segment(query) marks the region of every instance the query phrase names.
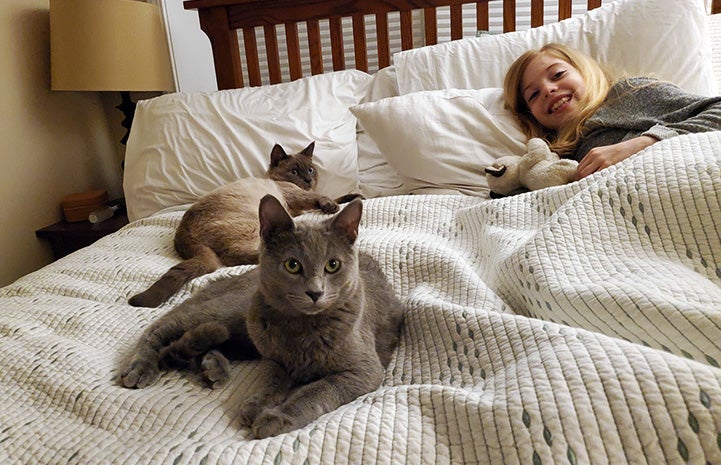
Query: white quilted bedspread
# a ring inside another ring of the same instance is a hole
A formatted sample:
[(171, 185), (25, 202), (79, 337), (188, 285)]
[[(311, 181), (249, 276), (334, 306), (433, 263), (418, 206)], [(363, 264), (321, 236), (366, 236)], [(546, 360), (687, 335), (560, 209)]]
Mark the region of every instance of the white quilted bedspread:
[[(182, 213), (165, 213), (142, 220), (0, 290), (0, 464), (257, 464), (405, 463), (582, 464), (666, 463), (721, 464), (721, 132), (673, 138), (581, 182), (495, 201), (456, 196), (408, 196), (366, 200), (359, 246), (377, 256), (408, 308), (400, 345), (381, 387), (298, 431), (265, 440), (247, 440), (248, 431), (239, 426), (234, 412), (264, 376), (256, 362), (234, 363), (230, 384), (217, 391), (204, 388), (193, 374), (170, 372), (145, 390), (128, 390), (117, 385), (118, 362), (150, 321), (169, 308), (140, 309), (127, 306), (126, 298), (143, 288), (178, 260), (172, 250), (172, 235)], [(247, 269), (228, 268), (195, 281), (167, 305), (173, 305), (210, 280)]]

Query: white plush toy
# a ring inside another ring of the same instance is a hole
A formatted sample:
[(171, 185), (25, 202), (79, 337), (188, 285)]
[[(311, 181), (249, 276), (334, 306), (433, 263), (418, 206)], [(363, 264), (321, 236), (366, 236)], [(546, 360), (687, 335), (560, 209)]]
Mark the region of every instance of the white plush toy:
[(522, 156), (511, 155), (498, 158), (493, 164), (485, 168), (486, 177), (491, 191), (491, 197), (498, 197), (516, 194), (528, 190), (535, 190), (553, 186), (562, 185), (573, 181), (578, 162), (567, 159), (560, 159), (558, 155), (550, 150), (546, 142), (539, 138), (531, 138), (527, 144), (527, 153)]

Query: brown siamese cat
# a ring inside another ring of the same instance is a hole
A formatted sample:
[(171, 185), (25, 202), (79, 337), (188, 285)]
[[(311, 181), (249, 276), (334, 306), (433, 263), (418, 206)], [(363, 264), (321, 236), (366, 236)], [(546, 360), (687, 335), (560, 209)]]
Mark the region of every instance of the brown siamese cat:
[[(184, 260), (171, 268), (146, 290), (130, 298), (129, 304), (139, 307), (157, 307), (178, 291), (183, 285), (192, 279), (212, 272), (223, 266), (233, 266), (257, 263), (259, 242), (257, 204), (264, 195), (271, 194), (280, 199), (293, 216), (312, 209), (319, 209), (326, 213), (335, 213), (338, 209), (337, 202), (325, 196), (312, 192), (317, 182), (317, 173), (312, 160), (314, 146), (313, 142), (300, 152), (288, 155), (278, 143), (272, 149), (266, 178), (244, 178), (215, 190), (197, 200), (183, 216), (174, 238), (175, 249)], [(337, 200), (346, 202), (350, 195)]]
[(362, 202), (357, 198), (332, 217), (322, 219), (305, 217), (293, 219), (274, 196), (267, 195), (261, 200), (259, 210), (261, 243), (259, 266), (239, 276), (220, 279), (160, 317), (146, 329), (121, 368), (120, 383), (129, 388), (143, 388), (158, 380), (160, 367), (199, 369), (204, 380), (214, 387), (222, 385), (230, 375), (228, 357), (244, 359), (260, 358), (268, 365), (271, 376), (260, 393), (247, 400), (240, 413), (241, 420), (252, 429), (254, 437), (263, 438), (301, 428), (319, 417), (379, 387), (398, 341), (404, 309), (378, 264), (370, 255), (357, 251), (355, 244), (362, 212)]

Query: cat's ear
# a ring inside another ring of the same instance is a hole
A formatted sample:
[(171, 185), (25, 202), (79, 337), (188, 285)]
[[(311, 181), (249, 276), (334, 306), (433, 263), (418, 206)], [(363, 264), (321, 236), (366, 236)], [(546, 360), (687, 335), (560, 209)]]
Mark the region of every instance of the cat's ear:
[(315, 141), (312, 141), (307, 147), (300, 152), (301, 154), (306, 156), (310, 158), (311, 157), (312, 157), (314, 149)]
[(268, 193), (261, 200), (259, 206), (259, 214), (260, 234), (262, 239), (267, 242), (273, 235), (279, 232), (291, 230), (295, 227), (292, 219), (278, 199)]
[(356, 199), (349, 203), (331, 219), (331, 228), (335, 231), (345, 236), (351, 244), (355, 242), (358, 234), (358, 229), (362, 214), (362, 200)]
[(282, 146), (276, 143), (272, 149), (270, 158), (271, 158), (270, 166), (273, 167), (278, 165), (282, 161), (289, 157), (285, 151)]

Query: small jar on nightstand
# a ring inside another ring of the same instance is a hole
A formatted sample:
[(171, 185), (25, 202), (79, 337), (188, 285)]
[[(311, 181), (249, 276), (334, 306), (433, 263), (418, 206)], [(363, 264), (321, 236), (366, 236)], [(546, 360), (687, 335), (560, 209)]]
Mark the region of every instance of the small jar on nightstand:
[(35, 231), (36, 237), (49, 241), (55, 260), (63, 257), (81, 248), (89, 245), (99, 239), (120, 229), (128, 223), (128, 218), (122, 202), (117, 200), (107, 203), (111, 206), (118, 205), (118, 209), (114, 211), (112, 216), (102, 221), (92, 223), (87, 220), (74, 222), (62, 221)]

